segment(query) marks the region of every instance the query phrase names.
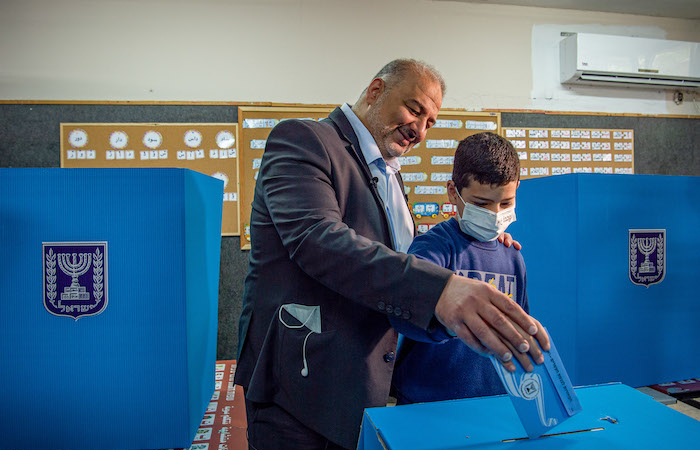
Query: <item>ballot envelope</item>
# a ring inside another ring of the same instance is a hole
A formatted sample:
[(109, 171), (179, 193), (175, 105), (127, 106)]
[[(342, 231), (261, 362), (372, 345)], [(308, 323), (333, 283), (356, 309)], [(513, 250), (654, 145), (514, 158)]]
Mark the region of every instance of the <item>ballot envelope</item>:
[(534, 368), (532, 372), (527, 372), (516, 358), (512, 358), (517, 370), (513, 372), (506, 370), (498, 359), (491, 355), (490, 358), (508, 394), (523, 426), (530, 438), (538, 438), (582, 410), (581, 406), (561, 359), (551, 338), (549, 351), (542, 351), (544, 358), (544, 364), (533, 364)]

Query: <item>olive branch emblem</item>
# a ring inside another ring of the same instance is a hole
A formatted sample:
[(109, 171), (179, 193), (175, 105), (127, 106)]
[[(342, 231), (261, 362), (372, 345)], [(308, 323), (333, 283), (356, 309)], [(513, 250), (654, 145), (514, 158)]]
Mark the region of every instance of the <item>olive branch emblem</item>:
[(57, 285), (56, 266), (56, 255), (51, 248), (46, 256), (46, 283), (47, 297), (52, 305), (56, 308), (56, 298), (57, 294), (56, 289)]
[(103, 256), (98, 247), (93, 254), (93, 295), (95, 300), (95, 304), (99, 303), (104, 295), (103, 288)]
[(664, 238), (660, 235), (657, 239), (657, 273), (661, 273), (664, 266)]

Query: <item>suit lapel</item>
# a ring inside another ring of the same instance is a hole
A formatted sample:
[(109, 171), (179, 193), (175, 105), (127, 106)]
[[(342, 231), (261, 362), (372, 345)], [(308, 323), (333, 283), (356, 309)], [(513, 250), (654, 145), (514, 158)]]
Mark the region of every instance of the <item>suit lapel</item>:
[(388, 237), (389, 237), (387, 245), (394, 250), (392, 235), (389, 225), (389, 220), (384, 203), (380, 196), (375, 182), (360, 147), (359, 141), (352, 126), (343, 112), (340, 108), (337, 108), (329, 114), (328, 120), (332, 121), (338, 131), (341, 138), (347, 142), (346, 149), (355, 160), (363, 173), (384, 220), (385, 229)]
[(369, 167), (361, 151), (359, 141), (350, 123), (345, 115), (340, 108), (336, 108), (329, 116), (329, 120), (333, 121), (339, 131), (340, 136), (350, 145), (346, 146), (346, 150), (349, 152), (362, 168), (368, 182), (370, 182), (372, 177)]

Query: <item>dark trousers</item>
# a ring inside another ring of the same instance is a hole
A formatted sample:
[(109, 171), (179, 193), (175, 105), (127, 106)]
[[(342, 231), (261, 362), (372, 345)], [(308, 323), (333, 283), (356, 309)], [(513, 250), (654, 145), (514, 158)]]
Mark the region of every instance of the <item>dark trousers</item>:
[(250, 402), (247, 398), (245, 402), (248, 427), (247, 431), (249, 450), (348, 450), (331, 442), (318, 433), (305, 426), (285, 410), (273, 403), (264, 403)]

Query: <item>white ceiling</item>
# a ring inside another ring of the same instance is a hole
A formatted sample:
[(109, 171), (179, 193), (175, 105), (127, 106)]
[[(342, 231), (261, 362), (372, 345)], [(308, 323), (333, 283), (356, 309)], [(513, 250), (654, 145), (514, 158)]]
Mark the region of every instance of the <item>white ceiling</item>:
[(700, 0), (433, 0), (437, 1), (455, 1), (469, 3), (496, 4), (537, 7), (567, 9), (628, 14), (700, 20)]

